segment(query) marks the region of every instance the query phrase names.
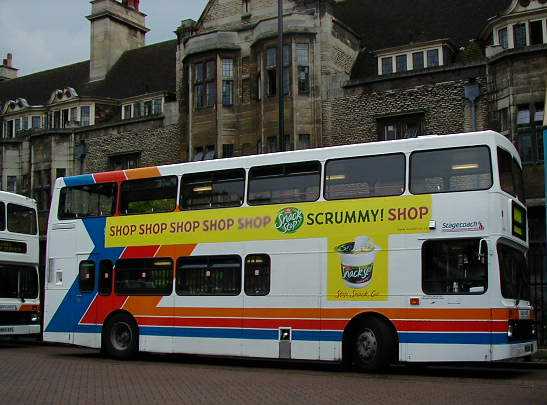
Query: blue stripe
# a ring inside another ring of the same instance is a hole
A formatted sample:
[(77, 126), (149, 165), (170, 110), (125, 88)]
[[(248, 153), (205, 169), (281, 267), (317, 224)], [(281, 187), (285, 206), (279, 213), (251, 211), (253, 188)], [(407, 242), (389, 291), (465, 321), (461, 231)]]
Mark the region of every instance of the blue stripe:
[(70, 187), (76, 186), (80, 186), (94, 184), (95, 182), (93, 176), (89, 174), (85, 174), (87, 175), (82, 175), (76, 176), (66, 177), (63, 179), (66, 185)]
[(342, 339), (343, 332), (339, 331), (309, 331), (293, 330), (292, 335), (293, 340), (310, 341), (341, 341)]
[(412, 332), (408, 333), (404, 332), (399, 332), (399, 339), (400, 343), (416, 343), (439, 344), (508, 344), (507, 334), (503, 333), (416, 333)]
[(194, 337), (211, 338), (255, 339), (270, 340), (278, 340), (278, 330), (262, 329), (232, 329), (210, 328), (190, 328), (168, 327), (156, 327), (144, 326), (139, 328), (141, 335), (156, 336)]

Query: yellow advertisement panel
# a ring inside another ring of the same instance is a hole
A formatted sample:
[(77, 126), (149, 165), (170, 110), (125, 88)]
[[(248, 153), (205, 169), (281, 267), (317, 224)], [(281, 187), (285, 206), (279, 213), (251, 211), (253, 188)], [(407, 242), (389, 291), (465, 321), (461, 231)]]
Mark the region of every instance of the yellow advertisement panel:
[(428, 225), (431, 217), (432, 200), (430, 195), (321, 202), (211, 210), (188, 211), (149, 215), (112, 217), (107, 219), (105, 247), (146, 246), (301, 239), (308, 238), (325, 238), (328, 242), (328, 282), (327, 290), (330, 300), (355, 301), (386, 300), (389, 292), (388, 255), (390, 235), (428, 232)]

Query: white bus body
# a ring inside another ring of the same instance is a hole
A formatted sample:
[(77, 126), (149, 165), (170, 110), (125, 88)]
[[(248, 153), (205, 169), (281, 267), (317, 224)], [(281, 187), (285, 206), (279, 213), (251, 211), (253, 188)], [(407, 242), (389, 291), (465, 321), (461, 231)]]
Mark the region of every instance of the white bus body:
[(38, 269), (39, 255), (39, 241), (36, 208), (36, 201), (22, 196), (6, 192), (0, 192), (0, 336), (25, 335), (40, 335), (40, 294)]
[[(526, 213), (518, 188), (521, 163), (513, 144), (493, 131), (364, 144), (199, 162), (57, 179), (49, 218), (44, 340), (105, 349), (121, 358), (136, 351), (335, 361), (346, 360), (366, 369), (375, 369), (392, 361), (420, 362), (492, 361), (532, 355), (537, 349), (532, 309), (526, 297), (523, 262), (528, 245)], [(185, 189), (184, 193), (214, 193), (213, 187), (223, 187), (223, 173), (236, 173), (244, 169), (242, 200), (230, 208), (208, 209), (234, 191), (220, 193), (208, 200), (209, 207), (199, 206), (199, 199), (181, 198), (182, 188), (194, 174), (206, 173), (214, 178)], [(164, 198), (176, 187), (176, 201), (167, 212), (138, 214), (144, 205), (135, 198), (151, 199), (154, 192), (137, 191), (160, 175), (165, 186)], [(288, 190), (272, 192), (264, 188), (264, 178), (278, 186), (273, 172), (289, 176), (293, 167), (301, 167), (295, 178), (287, 177)], [(96, 197), (101, 208), (78, 212), (75, 193)], [(439, 165), (439, 175), (428, 172), (428, 165)], [(289, 201), (276, 204), (263, 203), (267, 200)], [(395, 173), (396, 162), (400, 162), (402, 173)]]

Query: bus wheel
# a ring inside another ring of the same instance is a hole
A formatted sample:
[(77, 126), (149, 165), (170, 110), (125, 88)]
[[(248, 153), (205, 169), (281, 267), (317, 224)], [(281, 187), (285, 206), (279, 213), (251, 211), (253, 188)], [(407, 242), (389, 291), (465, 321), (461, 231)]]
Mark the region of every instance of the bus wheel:
[(112, 316), (105, 326), (103, 340), (106, 352), (109, 356), (120, 359), (128, 359), (134, 356), (138, 350), (138, 329), (136, 323), (133, 318), (126, 314), (120, 313)]
[(358, 370), (370, 372), (373, 371), (380, 371), (388, 367), (394, 358), (395, 350), (396, 340), (392, 332), (386, 323), (375, 318), (369, 318), (363, 322), (357, 329), (353, 339), (352, 356), (352, 363)]

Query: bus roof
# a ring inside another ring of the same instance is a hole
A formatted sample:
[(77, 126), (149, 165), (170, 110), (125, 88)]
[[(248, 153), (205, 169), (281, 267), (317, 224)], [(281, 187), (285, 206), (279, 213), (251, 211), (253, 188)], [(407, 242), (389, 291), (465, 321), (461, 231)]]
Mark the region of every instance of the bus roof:
[(521, 165), (520, 157), (514, 145), (504, 136), (494, 131), (482, 131), (448, 135), (431, 135), (399, 140), (372, 142), (284, 152), (193, 162), (178, 163), (169, 165), (83, 175), (63, 178), (64, 184), (57, 183), (56, 186), (72, 186), (111, 182), (126, 180), (150, 178), (154, 177), (179, 174), (183, 171), (189, 173), (251, 167), (314, 160), (322, 161), (359, 155), (368, 155), (402, 153), (409, 153), (418, 150), (438, 149), (479, 145), (501, 146), (512, 154)]
[(36, 202), (34, 199), (21, 195), (9, 192), (4, 191), (0, 191), (0, 201), (1, 201), (9, 203), (14, 203), (35, 208), (36, 208)]

